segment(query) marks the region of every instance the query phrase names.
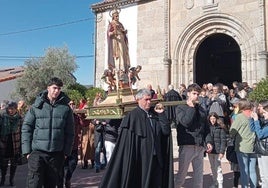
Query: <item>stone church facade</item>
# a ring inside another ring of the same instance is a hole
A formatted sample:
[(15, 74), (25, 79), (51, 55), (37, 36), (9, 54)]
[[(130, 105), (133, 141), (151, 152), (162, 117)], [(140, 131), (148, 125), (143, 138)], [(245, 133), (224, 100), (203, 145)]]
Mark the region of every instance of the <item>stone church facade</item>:
[(167, 88), (168, 84), (173, 84), (177, 89), (182, 82), (187, 85), (196, 82), (200, 84), (211, 82), (212, 83), (221, 82), (230, 86), (232, 81), (246, 81), (250, 85), (267, 76), (267, 15), (268, 7), (265, 0), (112, 0), (108, 1), (106, 0), (91, 6), (92, 11), (96, 14), (95, 37), (95, 87), (104, 87), (101, 78), (103, 71), (107, 66), (106, 62), (107, 60), (107, 26), (111, 18), (109, 13), (112, 9), (116, 8), (120, 9), (120, 21), (128, 31), (130, 60), (132, 66), (141, 65), (143, 69), (138, 76), (142, 79), (136, 83), (136, 87), (141, 88), (150, 83), (156, 89), (158, 85), (161, 88)]

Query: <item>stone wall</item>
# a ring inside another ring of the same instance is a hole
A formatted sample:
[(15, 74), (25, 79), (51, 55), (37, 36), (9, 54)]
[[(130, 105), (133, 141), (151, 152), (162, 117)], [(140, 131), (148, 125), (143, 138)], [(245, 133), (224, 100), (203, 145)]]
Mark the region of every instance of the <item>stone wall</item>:
[[(134, 36), (133, 31), (129, 31), (135, 45), (131, 47), (136, 57), (131, 59), (131, 63), (134, 67), (138, 64), (142, 66), (142, 70), (140, 74), (141, 81), (137, 81), (137, 88), (145, 87), (150, 82), (155, 90), (158, 85), (162, 88), (167, 88), (167, 81), (166, 70), (171, 78), (170, 83), (175, 85), (176, 89), (180, 83), (189, 84), (195, 81), (194, 73), (195, 61), (195, 54), (199, 46), (208, 36), (219, 33), (225, 34), (231, 36), (237, 43), (241, 50), (241, 54), (242, 80), (251, 84), (256, 82), (267, 75), (267, 38), (266, 13), (267, 7), (264, 0), (158, 0), (156, 1), (142, 1), (134, 3), (130, 0), (128, 5), (123, 6), (120, 15), (121, 22), (125, 25), (129, 23), (137, 25), (131, 29), (136, 31)], [(105, 56), (106, 52), (105, 48), (106, 38), (105, 34), (107, 25), (109, 18), (109, 8), (102, 12), (97, 12), (97, 18), (101, 18), (96, 25), (96, 79), (95, 86), (99, 87), (103, 85), (100, 80), (101, 75), (105, 67)], [(170, 69), (165, 69), (164, 58), (171, 58), (171, 64)], [(135, 11), (132, 10), (135, 6)], [(164, 11), (169, 10), (169, 12)]]

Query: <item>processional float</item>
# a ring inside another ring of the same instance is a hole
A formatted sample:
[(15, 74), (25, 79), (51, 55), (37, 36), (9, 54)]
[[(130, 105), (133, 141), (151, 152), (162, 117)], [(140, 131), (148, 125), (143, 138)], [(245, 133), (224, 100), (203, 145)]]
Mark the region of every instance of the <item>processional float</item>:
[[(108, 24), (107, 35), (108, 56), (107, 69), (105, 69), (103, 74), (101, 78), (108, 86), (109, 90), (108, 95), (105, 100), (96, 106), (88, 106), (86, 114), (88, 119), (119, 119), (123, 118), (126, 114), (137, 106), (137, 101), (136, 103), (135, 97), (137, 90), (132, 87), (140, 79), (139, 75), (138, 75), (142, 68), (142, 66), (138, 65), (134, 67), (130, 67), (130, 62), (128, 50), (128, 46), (127, 31), (119, 20), (120, 9), (116, 8), (109, 12), (112, 19)], [(162, 96), (152, 100), (152, 106), (160, 102), (164, 104), (164, 106), (176, 105), (180, 103), (179, 101), (171, 102), (164, 102)], [(160, 94), (160, 89), (158, 86), (158, 94)]]

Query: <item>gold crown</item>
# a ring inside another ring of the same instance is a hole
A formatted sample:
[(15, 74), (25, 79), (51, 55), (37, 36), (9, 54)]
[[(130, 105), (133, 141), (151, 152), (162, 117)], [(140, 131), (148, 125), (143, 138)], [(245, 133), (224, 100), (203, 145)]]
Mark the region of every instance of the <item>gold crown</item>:
[(119, 14), (121, 11), (121, 9), (119, 8), (115, 8), (111, 10), (110, 10), (109, 14), (111, 18), (114, 14)]

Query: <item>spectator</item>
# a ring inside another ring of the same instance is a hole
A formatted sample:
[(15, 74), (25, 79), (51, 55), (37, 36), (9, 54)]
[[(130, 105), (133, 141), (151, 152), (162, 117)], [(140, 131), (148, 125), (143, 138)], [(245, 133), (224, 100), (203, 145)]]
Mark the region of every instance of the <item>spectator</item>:
[(1, 110), (5, 110), (6, 107), (9, 102), (8, 100), (3, 100), (1, 103)]
[[(182, 99), (178, 92), (174, 90), (174, 86), (173, 85), (169, 85), (168, 87), (169, 91), (164, 95), (164, 101), (182, 101)], [(171, 125), (171, 127), (173, 127), (172, 125), (176, 126), (175, 125), (176, 121), (176, 106), (167, 106), (165, 111), (168, 119)]]
[(136, 97), (138, 104), (138, 106), (124, 117), (120, 126), (120, 132), (118, 140), (106, 171), (100, 185), (100, 188), (105, 187), (159, 187), (163, 188), (174, 187), (173, 182), (173, 173), (172, 150), (172, 145), (168, 145), (167, 141), (171, 133), (171, 130), (164, 112), (163, 106), (161, 104), (157, 105), (155, 109), (151, 108), (151, 92), (147, 89), (142, 89), (137, 92)]
[(27, 111), (27, 106), (24, 100), (19, 100), (18, 103), (18, 113), (23, 117), (24, 117)]
[(28, 111), (25, 116), (22, 128), (22, 150), (23, 154), (27, 155), (28, 161), (28, 176), (26, 186), (29, 187), (43, 187), (55, 188), (59, 180), (61, 169), (62, 171), (64, 160), (64, 156), (66, 157), (70, 155), (74, 138), (74, 125), (73, 112), (68, 104), (70, 100), (61, 90), (63, 83), (58, 77), (52, 77), (47, 85), (47, 90), (43, 91), (36, 99), (34, 103)]
[(82, 98), (81, 100), (80, 98), (79, 105), (78, 109), (81, 109), (79, 110), (84, 109), (87, 107), (87, 103), (86, 99)]
[(181, 95), (182, 100), (186, 100), (187, 96), (187, 94), (186, 85), (184, 84), (180, 84), (179, 91), (180, 97)]
[(21, 150), (21, 131), (22, 119), (17, 110), (17, 103), (13, 102), (9, 102), (6, 107), (6, 111), (3, 111), (0, 115), (0, 159), (1, 175), (1, 179), (0, 186), (3, 186), (5, 183), (5, 177), (7, 172), (8, 166), (9, 160), (10, 162), (10, 173), (9, 180), (10, 186), (14, 186), (14, 177), (16, 172), (17, 164), (17, 158), (20, 154)]
[[(75, 127), (75, 134), (74, 141), (72, 149), (71, 155), (67, 156), (67, 158), (65, 158), (63, 171), (61, 175), (62, 175), (59, 184), (57, 188), (63, 188), (63, 184), (65, 184), (65, 188), (71, 188), (71, 179), (74, 171), (75, 171), (78, 161), (78, 151), (79, 137), (81, 133), (81, 126), (83, 123), (79, 116), (77, 114), (73, 113), (74, 117)], [(75, 105), (74, 101), (71, 100), (69, 103), (70, 108), (74, 111), (75, 109)]]
[(214, 112), (212, 112), (208, 117), (210, 128), (210, 132), (212, 139), (212, 144), (213, 148), (211, 152), (207, 154), (209, 155), (208, 156), (211, 168), (213, 180), (213, 184), (212, 184), (211, 188), (214, 187), (223, 188), (223, 176), (221, 164), (221, 161), (224, 156), (224, 155), (226, 148), (226, 133), (227, 129), (223, 122), (219, 119), (218, 115)]
[(247, 94), (247, 97), (250, 93), (250, 91), (251, 93), (253, 89), (250, 87), (249, 86), (247, 82), (242, 82), (242, 85)]
[(187, 93), (187, 99), (186, 104), (180, 105), (179, 104), (176, 110), (177, 124), (177, 139), (179, 147), (179, 160), (178, 181), (176, 187), (182, 187), (184, 183), (190, 163), (192, 163), (193, 171), (193, 187), (198, 188), (203, 187), (203, 159), (205, 148), (204, 146), (206, 146), (208, 154), (212, 149), (209, 125), (207, 123), (207, 115), (205, 110), (199, 104), (198, 97), (201, 90), (200, 86), (196, 84), (192, 84), (188, 86)]
[(213, 112), (217, 113), (217, 114), (224, 122), (225, 115), (224, 111), (226, 106), (226, 96), (221, 92), (220, 85), (217, 85), (217, 84), (213, 86), (213, 91), (209, 98), (207, 102), (208, 103), (209, 113)]
[[(87, 169), (88, 167), (88, 160), (91, 160), (91, 168), (94, 168), (95, 164), (95, 140), (94, 142), (95, 133), (94, 135), (95, 130), (95, 126), (93, 122), (85, 119), (86, 118), (85, 114), (80, 114), (80, 115), (83, 120), (82, 134), (82, 138), (81, 144), (82, 142), (81, 153), (81, 158), (83, 162), (82, 169)], [(103, 101), (101, 92), (97, 92), (94, 99), (93, 104), (93, 106), (97, 106)]]
[(228, 101), (229, 100), (231, 104), (230, 103), (230, 107), (229, 107), (232, 112), (233, 109), (233, 104), (234, 102), (239, 100), (239, 96), (238, 98), (234, 91), (235, 90), (231, 89), (229, 91)]
[(104, 133), (105, 131), (104, 138), (104, 142), (106, 154), (107, 163), (109, 162), (115, 146), (116, 141), (117, 141), (119, 129), (120, 124), (122, 120), (120, 119), (111, 119), (104, 127)]
[[(258, 106), (258, 114), (257, 113), (253, 111), (251, 116), (252, 118), (250, 122), (251, 128), (254, 132), (255, 131), (257, 138), (263, 140), (261, 141), (267, 143), (265, 144), (266, 148), (268, 147), (267, 142), (268, 144), (268, 102), (266, 99), (265, 101), (261, 101), (261, 102)], [(268, 156), (258, 154), (258, 165), (260, 172), (261, 183), (261, 187), (268, 187)]]
[(148, 84), (147, 87), (147, 89), (149, 89), (151, 93), (151, 97), (152, 99), (156, 99), (157, 97), (155, 90), (152, 89), (152, 85), (150, 84)]
[[(238, 163), (232, 162), (230, 162), (230, 166), (232, 171), (233, 171), (233, 187), (236, 188), (238, 187), (240, 176), (240, 171)], [(236, 98), (234, 98), (231, 100), (232, 108), (232, 113), (230, 115), (230, 120), (231, 126), (234, 121), (239, 111), (239, 107), (238, 104), (240, 99)], [(228, 133), (228, 146), (234, 146), (234, 138), (230, 138)], [(230, 92), (232, 90), (231, 88)], [(229, 127), (228, 129), (230, 129)]]
[(207, 83), (206, 85), (205, 83), (203, 84), (201, 89), (205, 90), (206, 92), (208, 89)]
[(208, 106), (207, 105), (208, 101), (207, 103), (208, 99), (208, 96), (206, 94), (206, 90), (202, 88), (200, 93), (198, 101), (199, 101), (200, 106), (202, 106), (203, 110), (204, 108), (207, 113), (208, 111)]
[(81, 153), (82, 169), (87, 169), (88, 167), (88, 160), (92, 161), (91, 162), (91, 168), (94, 168), (95, 162), (95, 156), (94, 137), (94, 131), (95, 127), (93, 123), (91, 121), (84, 119), (86, 118), (85, 114), (79, 114), (80, 120), (82, 124), (82, 128), (81, 143)]
[(207, 89), (208, 93), (207, 92), (208, 96), (211, 94), (212, 94), (213, 90), (213, 84), (212, 83), (208, 83), (207, 85)]
[(239, 82), (235, 81), (233, 82), (232, 83), (232, 84), (235, 94), (237, 94), (239, 90), (238, 88), (240, 84)]
[(241, 99), (245, 99), (246, 98), (248, 94), (244, 87), (242, 83), (239, 83), (237, 89), (238, 89), (237, 96), (237, 97)]
[(108, 121), (109, 120), (94, 120), (95, 129), (94, 130), (94, 139), (95, 157), (95, 169), (96, 173), (99, 173), (100, 171), (100, 169), (104, 169), (107, 163), (105, 146), (104, 143), (104, 127), (107, 125)]
[(238, 163), (240, 171), (241, 176), (240, 180), (242, 188), (247, 188), (249, 183), (251, 187), (257, 187), (256, 166), (256, 155), (254, 152), (254, 146), (255, 136), (254, 132), (251, 131), (249, 121), (251, 114), (253, 105), (247, 100), (245, 99), (240, 99), (239, 103), (238, 104), (239, 109), (239, 113), (236, 117), (230, 129), (230, 136), (235, 139), (235, 150), (237, 155)]

